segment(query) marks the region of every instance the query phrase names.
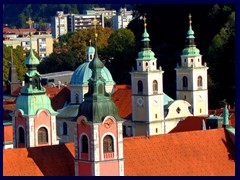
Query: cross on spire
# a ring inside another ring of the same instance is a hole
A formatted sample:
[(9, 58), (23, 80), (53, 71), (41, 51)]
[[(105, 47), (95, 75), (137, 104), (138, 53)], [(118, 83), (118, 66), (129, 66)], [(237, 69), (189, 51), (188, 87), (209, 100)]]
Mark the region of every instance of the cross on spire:
[(192, 19), (192, 17), (190, 13), (189, 14), (189, 23), (191, 26), (192, 23), (191, 17)]
[(99, 22), (96, 18), (95, 16), (94, 19), (91, 23), (94, 25), (95, 31), (95, 41), (97, 37), (96, 29), (96, 26), (98, 23)]
[(91, 47), (91, 38), (89, 41)]
[(35, 22), (31, 20), (31, 17), (29, 17), (28, 21), (25, 22), (28, 24), (29, 24), (29, 28), (31, 29), (31, 25)]
[(147, 24), (146, 23), (146, 19), (145, 14), (143, 19), (144, 21), (144, 26), (146, 29)]

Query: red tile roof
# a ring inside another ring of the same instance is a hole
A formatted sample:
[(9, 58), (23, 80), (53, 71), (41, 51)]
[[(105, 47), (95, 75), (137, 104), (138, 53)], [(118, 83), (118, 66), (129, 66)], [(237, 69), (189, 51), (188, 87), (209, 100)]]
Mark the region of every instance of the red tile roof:
[(56, 112), (59, 109), (63, 108), (66, 101), (68, 104), (70, 101), (70, 87), (68, 86), (66, 87), (60, 88), (62, 89), (58, 92), (56, 94), (52, 99), (51, 102), (52, 107)]
[[(202, 176), (206, 175), (211, 176), (224, 176), (228, 175), (233, 176), (235, 175), (235, 152), (232, 144), (224, 129), (220, 128), (221, 129), (216, 129), (201, 131), (194, 131), (168, 134), (151, 136), (147, 138), (143, 136), (125, 138), (123, 139), (124, 155), (124, 170), (125, 176), (157, 176), (161, 175), (168, 176)], [(47, 175), (52, 176), (74, 176), (74, 143), (68, 143), (66, 144), (31, 148), (11, 149), (3, 150), (3, 176), (20, 176), (24, 175), (35, 176)]]
[(9, 34), (10, 33), (17, 34), (21, 34), (31, 32), (36, 32), (36, 29), (34, 28), (26, 28), (16, 29), (12, 28), (14, 29), (8, 27), (4, 27), (3, 29), (3, 33)]
[(3, 176), (61, 176), (74, 176), (74, 143), (67, 143), (67, 144), (48, 146), (37, 147), (29, 148), (21, 148), (9, 149), (3, 150)]
[(179, 122), (176, 127), (172, 129), (169, 133), (181, 132), (188, 131), (201, 130), (202, 128), (202, 121), (203, 119), (206, 124), (206, 117), (200, 117), (190, 116), (188, 117), (184, 120)]
[(235, 175), (235, 152), (232, 144), (224, 129), (220, 127), (220, 129), (207, 130), (203, 131), (194, 131), (151, 136), (149, 139), (143, 136), (137, 137), (124, 138), (124, 166), (125, 176), (202, 176), (224, 176), (228, 175), (233, 176)]
[(118, 115), (123, 118), (128, 119), (132, 119), (132, 107), (131, 94), (132, 96), (131, 88), (130, 88), (127, 86), (116, 86), (115, 91), (112, 95), (112, 97), (113, 101), (118, 108)]

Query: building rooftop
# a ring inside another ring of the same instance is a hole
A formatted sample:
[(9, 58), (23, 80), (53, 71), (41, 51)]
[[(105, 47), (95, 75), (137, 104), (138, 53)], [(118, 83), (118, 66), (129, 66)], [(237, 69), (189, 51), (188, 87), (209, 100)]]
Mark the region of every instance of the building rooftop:
[[(133, 137), (123, 138), (124, 163), (124, 170), (125, 176), (235, 176), (235, 151), (226, 130), (220, 127), (219, 129), (205, 130), (184, 132), (150, 136), (149, 138), (144, 136)], [(3, 150), (3, 176), (74, 176), (74, 143), (68, 143), (66, 144), (28, 148), (19, 148)]]

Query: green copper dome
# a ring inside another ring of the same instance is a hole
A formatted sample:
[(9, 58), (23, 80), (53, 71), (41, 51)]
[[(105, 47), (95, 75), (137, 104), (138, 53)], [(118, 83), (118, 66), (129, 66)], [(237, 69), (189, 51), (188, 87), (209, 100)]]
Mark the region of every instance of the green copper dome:
[[(25, 73), (25, 75), (24, 79), (25, 83), (24, 87), (22, 87), (20, 91), (21, 95), (17, 97), (16, 106), (13, 112), (13, 113), (17, 110), (22, 110), (24, 115), (31, 116), (36, 116), (39, 111), (40, 110), (44, 109), (48, 110), (50, 114), (58, 114), (52, 108), (50, 99), (46, 94), (46, 90), (41, 85), (40, 79), (40, 75), (36, 68), (39, 63), (39, 61), (34, 54), (32, 50), (32, 46), (31, 45), (30, 53), (28, 57), (26, 58), (25, 63), (28, 69), (27, 73)], [(31, 37), (30, 39), (30, 44), (31, 42)]]
[(95, 53), (95, 48), (92, 46), (91, 46), (87, 48), (86, 53), (86, 54)]
[[(80, 104), (78, 116), (82, 115), (86, 117), (88, 121), (95, 123), (101, 123), (107, 115), (108, 116), (112, 116), (116, 118), (118, 120), (122, 120), (118, 115), (118, 111), (116, 106), (112, 100), (110, 94), (106, 93), (105, 85), (106, 85), (105, 79), (104, 79), (102, 75), (102, 71), (104, 67), (104, 65), (100, 60), (98, 57), (97, 48), (96, 49), (94, 60), (89, 63), (89, 67), (92, 71), (92, 75), (89, 80), (88, 87), (88, 94), (87, 92), (84, 96), (85, 101)], [(96, 42), (96, 48), (97, 46), (97, 40)]]
[(144, 49), (140, 52), (138, 54), (138, 58), (135, 60), (152, 60), (157, 58), (155, 58), (155, 54), (150, 48), (148, 49)]
[[(72, 76), (70, 83), (72, 85), (86, 85), (88, 84), (88, 80), (90, 79), (92, 75), (92, 71), (89, 66), (90, 62), (86, 62), (82, 64), (75, 70), (75, 71)], [(108, 69), (104, 66), (101, 71), (102, 76), (105, 80), (107, 85), (108, 84), (115, 84), (115, 82), (114, 82), (111, 74)]]
[(193, 32), (192, 27), (191, 23), (192, 25), (191, 17), (193, 16), (189, 15), (189, 29), (187, 33), (186, 41), (187, 43), (185, 47), (182, 52), (182, 55), (180, 56), (185, 57), (190, 57), (199, 56), (200, 54), (200, 50), (197, 48), (196, 47), (194, 39), (195, 39), (194, 34), (194, 30)]
[(52, 108), (50, 98), (45, 94), (41, 95), (21, 95), (17, 98), (15, 110), (19, 110), (18, 109), (22, 110), (24, 115), (33, 116), (37, 115), (38, 111), (44, 109), (48, 110), (50, 114), (58, 114)]
[(145, 27), (144, 32), (142, 36), (143, 39), (140, 41), (150, 41), (149, 36), (149, 35), (146, 28)]
[(198, 48), (194, 47), (188, 47), (184, 48), (182, 52), (182, 56), (185, 56), (183, 57), (187, 56), (191, 57), (195, 56), (199, 56), (200, 54), (200, 50)]
[(149, 35), (147, 31), (146, 24), (145, 25), (144, 32), (142, 36), (143, 39), (141, 41), (143, 42), (143, 46), (142, 50), (138, 53), (138, 58), (135, 60), (144, 60), (142, 61), (157, 59), (155, 58), (155, 54), (151, 49), (149, 43), (150, 42)]

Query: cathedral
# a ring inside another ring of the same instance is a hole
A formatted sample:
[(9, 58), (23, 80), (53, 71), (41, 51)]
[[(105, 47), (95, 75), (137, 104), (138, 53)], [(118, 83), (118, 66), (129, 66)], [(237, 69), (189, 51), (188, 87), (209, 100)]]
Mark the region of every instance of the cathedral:
[[(131, 75), (130, 102), (131, 116), (124, 118), (119, 115), (120, 110), (113, 99), (116, 85), (109, 71), (99, 58), (97, 48), (97, 32), (95, 32), (95, 48), (90, 44), (86, 51), (86, 62), (82, 64), (75, 70), (70, 83), (70, 103), (56, 111), (52, 108), (50, 98), (46, 95), (46, 91), (40, 82), (40, 75), (36, 68), (39, 63), (32, 50), (25, 61), (28, 70), (25, 75), (25, 84), (22, 88), (16, 102), (16, 106), (12, 114), (13, 128), (13, 150), (3, 150), (4, 166), (4, 175), (41, 175), (110, 176), (183, 175), (235, 175), (235, 156), (234, 152), (235, 134), (235, 129), (230, 126), (228, 120), (228, 110), (225, 106), (223, 126), (216, 129), (207, 129), (204, 120), (200, 130), (188, 132), (170, 133), (177, 125), (188, 117), (198, 117), (206, 119), (209, 115), (208, 105), (207, 64), (202, 62), (202, 56), (194, 41), (195, 38), (190, 14), (189, 19), (189, 28), (186, 38), (186, 44), (181, 56), (181, 64), (176, 65), (176, 100), (169, 97), (163, 90), (163, 80), (164, 72), (161, 66), (157, 66), (157, 60), (154, 53), (150, 47), (150, 36), (147, 30), (147, 23), (144, 17), (144, 31), (142, 35), (142, 48), (136, 60), (136, 69), (132, 69)], [(20, 172), (17, 163), (10, 171), (10, 156), (15, 158), (19, 161), (24, 162), (24, 166), (29, 167), (29, 171)], [(19, 158), (15, 155), (20, 152), (24, 153)], [(226, 145), (229, 151), (226, 152)]]

